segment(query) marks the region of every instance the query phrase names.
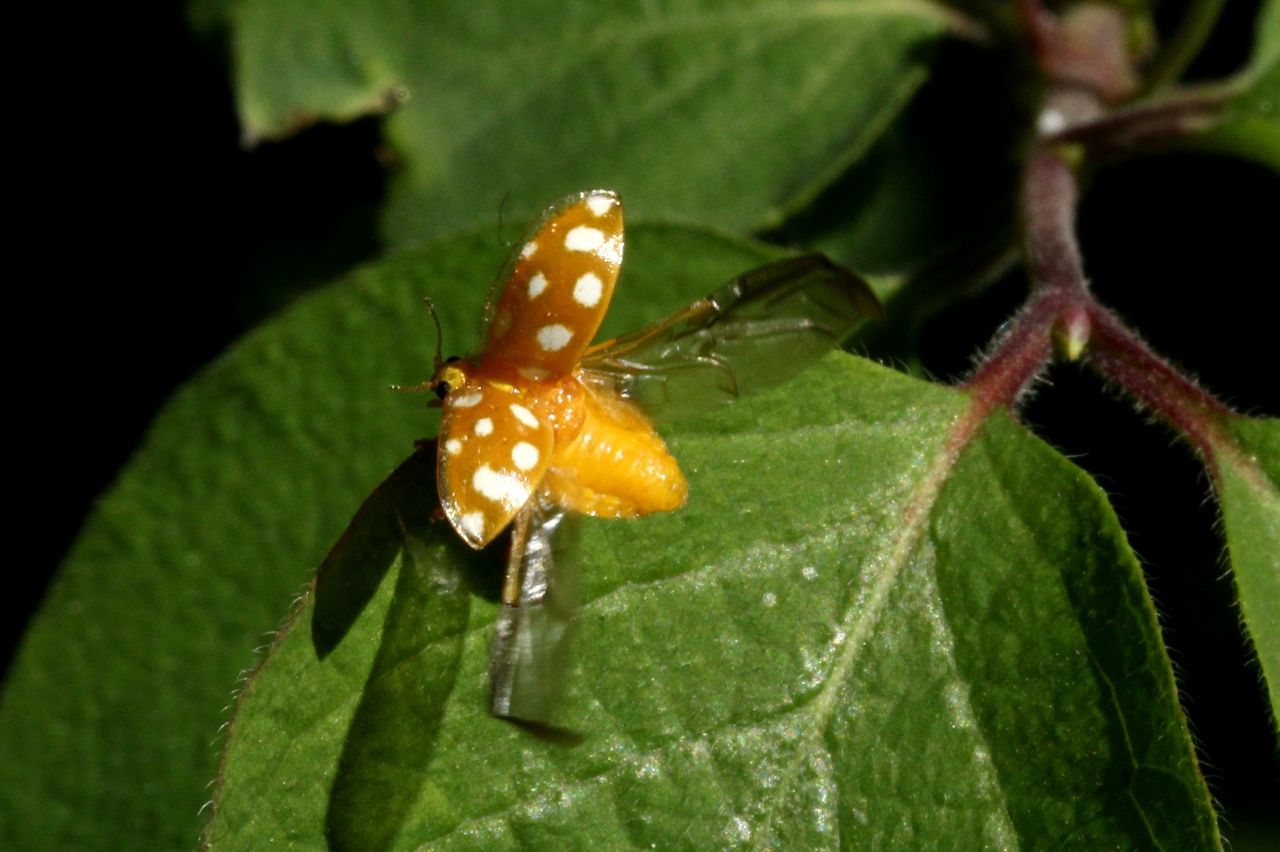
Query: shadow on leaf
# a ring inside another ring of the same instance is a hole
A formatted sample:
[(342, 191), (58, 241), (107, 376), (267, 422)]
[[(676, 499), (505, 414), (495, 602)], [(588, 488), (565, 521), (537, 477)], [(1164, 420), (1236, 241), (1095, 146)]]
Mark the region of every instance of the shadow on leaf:
[(446, 702), (452, 694), (463, 650), (470, 598), (457, 566), (446, 554), (450, 543), (437, 533), (421, 539), (406, 531), (395, 591), (383, 630), (378, 651), (344, 744), (326, 815), (326, 833), (331, 850), (360, 850), (389, 848), (419, 794), (436, 741)]
[(413, 454), (371, 493), (356, 513), (348, 527), (319, 568), (316, 581), (312, 634), (313, 644), (318, 658), (323, 660), (337, 647), (368, 603), (405, 542), (405, 525), (414, 530), (425, 525), (439, 507), (436, 492), (436, 442), (432, 440), (421, 443)]
[(341, 643), (391, 567), (399, 564), (394, 594), (382, 628), (380, 644), (344, 743), (326, 814), (326, 834), (331, 850), (385, 849), (393, 842), (420, 791), (435, 744), (445, 704), (453, 690), (468, 620), (470, 593), (449, 525), (430, 521), (438, 508), (435, 483), (435, 441), (427, 441), (370, 495), (321, 567), (316, 584), (312, 645), (321, 660)]

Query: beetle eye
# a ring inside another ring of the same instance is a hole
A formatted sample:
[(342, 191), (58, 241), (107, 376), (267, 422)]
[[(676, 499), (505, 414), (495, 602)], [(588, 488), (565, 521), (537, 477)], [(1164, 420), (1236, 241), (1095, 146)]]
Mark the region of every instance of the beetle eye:
[(444, 399), (451, 390), (450, 384), (446, 381), (441, 381), (434, 387), (434, 391), (439, 399)]

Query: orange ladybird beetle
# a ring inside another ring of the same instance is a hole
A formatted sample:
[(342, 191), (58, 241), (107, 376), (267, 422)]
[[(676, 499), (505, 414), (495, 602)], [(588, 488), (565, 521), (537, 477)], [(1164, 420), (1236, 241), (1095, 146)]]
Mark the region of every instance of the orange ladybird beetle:
[(569, 514), (623, 519), (673, 510), (687, 502), (687, 481), (649, 418), (676, 416), (710, 408), (789, 378), (838, 344), (859, 321), (880, 311), (874, 296), (860, 278), (817, 255), (793, 257), (751, 271), (685, 309), (637, 333), (590, 347), (609, 305), (624, 256), (623, 208), (616, 193), (597, 189), (572, 195), (550, 206), (529, 229), (506, 263), (500, 296), (487, 307), (487, 341), (476, 353), (439, 363), (426, 386), (438, 395), (442, 409), (438, 454), (439, 501), (453, 529), (472, 548), (482, 548), (511, 525), (512, 543), (491, 661), (492, 712), (498, 716), (546, 722), (554, 690), (548, 659), (556, 654), (572, 611), (553, 560), (564, 558), (557, 535)]

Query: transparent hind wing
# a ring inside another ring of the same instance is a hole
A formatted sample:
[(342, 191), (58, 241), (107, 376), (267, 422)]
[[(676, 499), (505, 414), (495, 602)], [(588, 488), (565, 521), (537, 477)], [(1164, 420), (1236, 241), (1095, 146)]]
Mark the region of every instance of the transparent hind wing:
[(570, 655), (572, 621), (576, 610), (577, 544), (580, 517), (535, 497), (518, 515), (512, 527), (512, 536), (501, 606), (496, 621), (490, 656), (491, 713), (499, 717), (546, 725), (550, 723)]
[(644, 329), (590, 349), (581, 361), (585, 379), (607, 384), (656, 419), (667, 421), (702, 412), (772, 387), (790, 379), (840, 344), (862, 321), (881, 315), (880, 305), (863, 278), (814, 253), (772, 262), (739, 276), (700, 301)]

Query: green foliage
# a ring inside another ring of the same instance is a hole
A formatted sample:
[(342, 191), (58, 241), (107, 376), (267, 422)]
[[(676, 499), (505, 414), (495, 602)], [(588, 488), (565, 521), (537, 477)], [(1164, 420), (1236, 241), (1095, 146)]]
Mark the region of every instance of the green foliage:
[[(14, 835), (10, 848), (39, 849), (55, 837), (76, 848), (129, 848), (138, 837), (152, 838), (158, 848), (188, 848), (198, 834), (218, 764), (216, 739), (238, 681), (345, 526), (363, 499), (412, 449), (412, 441), (436, 430), (420, 397), (389, 392), (388, 384), (420, 382), (430, 371), (436, 340), (421, 297), (453, 291), (438, 302), (450, 352), (472, 346), (481, 303), (505, 251), (487, 230), (423, 254), (404, 254), (302, 303), (249, 336), (169, 402), (119, 483), (103, 501), (73, 550), (6, 684), (0, 716), (0, 827)], [(776, 252), (694, 231), (637, 225), (628, 230), (628, 261), (606, 332), (633, 329), (693, 300), (721, 281), (776, 256)], [(632, 268), (653, 273), (648, 283), (631, 285)]]
[(1197, 138), (1193, 136), (1189, 144), (1255, 160), (1280, 173), (1280, 0), (1265, 0), (1260, 13), (1251, 63), (1231, 83), (1233, 92), (1224, 120)]
[[(309, 603), (268, 658), (239, 707), (209, 839), (213, 848), (252, 849), (283, 842), (341, 848), (645, 847), (702, 849), (759, 844), (789, 848), (942, 843), (955, 835), (998, 846), (1020, 838), (1071, 838), (1097, 845), (1212, 844), (1216, 835), (1137, 565), (1101, 492), (1078, 471), (1003, 417), (994, 421), (958, 460), (946, 456), (948, 428), (965, 412), (967, 398), (844, 356), (834, 357), (792, 386), (670, 432), (672, 448), (689, 472), (693, 499), (680, 513), (625, 522), (591, 522), (583, 539), (585, 595), (570, 693), (558, 723), (585, 739), (570, 747), (487, 716), (486, 656), (495, 609), (492, 587), (466, 591), (484, 572), (446, 528), (401, 507), (421, 492), (379, 493), (352, 527), (405, 545), (399, 559), (331, 655), (317, 657)], [(349, 803), (337, 792), (353, 788), (383, 792)], [(417, 517), (404, 531), (370, 517)], [(1080, 788), (1094, 791), (1088, 808), (1071, 799)], [(429, 462), (415, 473), (430, 484)]]
[[(904, 270), (926, 253), (929, 186), (912, 168), (921, 152), (950, 142), (921, 136), (903, 117), (947, 31), (976, 32), (953, 13), (921, 0), (778, 3), (369, 3), (207, 0), (199, 16), (227, 26), (242, 124), (249, 139), (282, 136), (310, 122), (381, 112), (399, 164), (383, 222), (392, 254), (345, 277), (258, 328), (174, 396), (83, 531), (22, 648), (0, 698), (0, 840), (3, 848), (190, 848), (202, 832), (211, 848), (526, 848), (1216, 848), (1221, 844), (1141, 570), (1101, 489), (1070, 462), (978, 395), (929, 384), (843, 353), (767, 395), (663, 431), (691, 484), (690, 505), (674, 514), (584, 525), (576, 658), (557, 722), (570, 736), (544, 737), (487, 715), (486, 657), (502, 555), (469, 553), (432, 514), (432, 460), (412, 447), (438, 424), (419, 398), (386, 390), (427, 378), (436, 340), (421, 298), (436, 300), (448, 352), (469, 349), (491, 273), (502, 264), (495, 210), (520, 222), (563, 193), (597, 185), (621, 190), (629, 212), (624, 273), (602, 336), (632, 331), (782, 252), (742, 235), (787, 223), (840, 178), (858, 178), (847, 209), (793, 230), (836, 253)], [(1280, 665), (1280, 450), (1274, 421), (1232, 417), (1211, 457), (1231, 566), (1274, 709)], [(1212, 145), (1274, 156), (1280, 2), (1266, 3), (1257, 50)], [(351, 531), (317, 587), (306, 585), (349, 523)]]
[[(1280, 71), (1280, 3), (1275, 0), (1265, 0), (1260, 11), (1256, 32), (1252, 60), (1243, 77), (1252, 83), (1252, 88), (1260, 94), (1274, 98), (1280, 96), (1277, 75)], [(1269, 107), (1257, 103), (1256, 107), (1259, 111), (1268, 110), (1273, 120), (1280, 121), (1280, 106), (1273, 101)]]
[(758, 0), (678, 3), (660, 11), (644, 4), (500, 3), (293, 4), (269, 0), (247, 0), (232, 7), (239, 112), (250, 136), (278, 136), (317, 118), (344, 120), (405, 98), (387, 119), (386, 132), (402, 159), (385, 215), (385, 235), (393, 245), (414, 244), (455, 228), (489, 224), (500, 200), (516, 219), (528, 220), (552, 200), (588, 186), (619, 190), (633, 215), (699, 221), (747, 231), (777, 224), (864, 153), (925, 79), (929, 48), (943, 35), (945, 10), (923, 2), (765, 3)]
[(1218, 491), (1231, 566), (1235, 574), (1243, 616), (1248, 626), (1270, 693), (1272, 708), (1280, 708), (1280, 567), (1277, 556), (1280, 552), (1280, 421), (1238, 418), (1229, 425), (1238, 447), (1216, 455)]

